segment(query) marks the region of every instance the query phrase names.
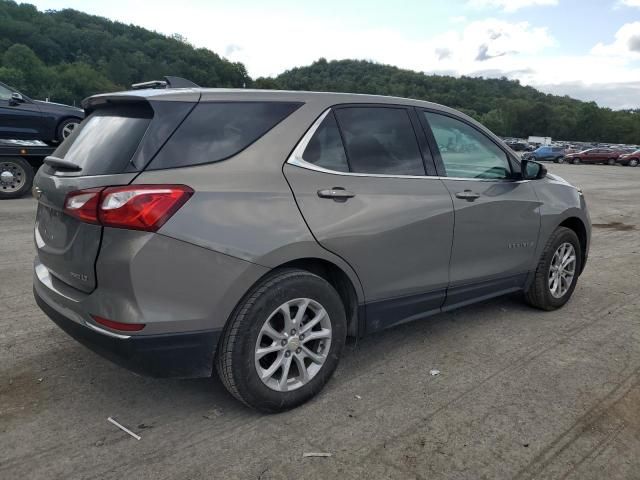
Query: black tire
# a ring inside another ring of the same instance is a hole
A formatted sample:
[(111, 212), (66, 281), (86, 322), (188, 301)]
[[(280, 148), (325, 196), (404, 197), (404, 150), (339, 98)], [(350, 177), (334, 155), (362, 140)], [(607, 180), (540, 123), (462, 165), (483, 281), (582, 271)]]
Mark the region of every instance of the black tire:
[[(548, 240), (536, 269), (534, 279), (525, 294), (526, 301), (532, 306), (540, 309), (549, 311), (557, 309), (563, 306), (571, 297), (576, 285), (582, 266), (582, 255), (580, 242), (575, 232), (568, 228), (562, 227), (558, 227)], [(562, 297), (558, 298), (554, 297), (551, 293), (549, 285), (549, 273), (551, 262), (556, 251), (563, 243), (569, 243), (574, 247), (576, 254), (575, 274), (573, 278), (572, 283), (567, 291)]]
[(580, 158), (573, 158), (572, 161), (573, 164), (576, 165), (580, 164), (581, 162)]
[(32, 167), (27, 161), (20, 157), (7, 157), (5, 158), (0, 158), (0, 175), (7, 171), (11, 176), (9, 179), (0, 181), (0, 200), (4, 199), (19, 198), (26, 194), (31, 190), (34, 176), (34, 172)]
[(608, 158), (607, 164), (611, 166), (614, 166), (616, 163), (616, 159), (614, 158), (610, 158), (609, 160)]
[(555, 163), (560, 164), (564, 163), (564, 158), (562, 157), (557, 157), (554, 161)]
[[(249, 291), (237, 306), (226, 327), (218, 347), (216, 363), (218, 373), (224, 385), (233, 396), (248, 406), (264, 412), (273, 413), (291, 409), (304, 403), (320, 392), (337, 367), (345, 343), (347, 327), (344, 306), (338, 293), (325, 279), (306, 271), (297, 269), (284, 269), (275, 271), (268, 275)], [(282, 392), (273, 390), (263, 383), (259, 376), (254, 363), (255, 348), (260, 329), (271, 313), (286, 302), (298, 298), (309, 298), (318, 302), (324, 307), (330, 318), (332, 333), (330, 349), (322, 367), (308, 383), (292, 391)]]
[(630, 159), (627, 165), (631, 167), (635, 167), (638, 166), (639, 160), (634, 158), (635, 159)]
[(65, 132), (68, 127), (73, 125), (75, 129), (80, 124), (81, 120), (77, 118), (67, 118), (60, 122), (57, 128), (56, 133), (56, 141), (61, 142), (69, 135)]

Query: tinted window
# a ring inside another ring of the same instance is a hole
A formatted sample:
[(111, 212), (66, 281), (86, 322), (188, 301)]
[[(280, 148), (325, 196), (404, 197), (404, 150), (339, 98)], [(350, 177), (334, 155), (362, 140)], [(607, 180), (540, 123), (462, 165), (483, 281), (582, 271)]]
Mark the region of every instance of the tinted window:
[(415, 135), (408, 113), (405, 109), (381, 107), (350, 107), (336, 110), (335, 114), (340, 125), (350, 167), (352, 172), (363, 173), (405, 175), (425, 175), (424, 166)]
[(298, 108), (300, 103), (266, 102), (210, 102), (198, 104), (151, 163), (148, 169), (158, 169), (188, 166), (219, 161), (233, 156), (254, 142)]
[(340, 134), (334, 115), (331, 111), (325, 118), (320, 125), (309, 142), (302, 156), (305, 161), (330, 170), (348, 172), (349, 168)]
[(82, 122), (80, 128), (75, 129), (71, 135), (54, 151), (53, 156), (70, 161), (80, 166), (82, 175), (97, 175), (121, 173), (127, 169), (131, 171), (130, 161), (138, 146), (151, 120), (152, 114), (151, 107), (145, 106), (98, 110), (93, 113)]
[(438, 146), (447, 175), (451, 177), (498, 179), (509, 178), (511, 171), (506, 153), (482, 133), (465, 123), (448, 116), (427, 112), (423, 112), (428, 121)]

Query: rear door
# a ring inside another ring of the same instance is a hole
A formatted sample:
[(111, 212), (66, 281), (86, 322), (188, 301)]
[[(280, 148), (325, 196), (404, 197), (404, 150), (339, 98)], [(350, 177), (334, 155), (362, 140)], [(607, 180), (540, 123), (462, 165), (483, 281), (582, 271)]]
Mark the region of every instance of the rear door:
[(345, 259), (356, 271), (364, 288), (367, 304), (367, 331), (374, 331), (439, 310), (445, 295), (453, 230), (453, 215), (451, 197), (440, 179), (425, 174), (436, 175), (431, 156), (422, 157), (419, 142), (426, 146), (426, 140), (413, 111), (403, 107), (374, 105), (370, 106), (345, 106), (326, 111), (316, 122), (299, 144), (284, 168), (299, 207), (313, 234), (323, 247)]
[[(34, 181), (35, 191), (39, 199), (34, 234), (39, 260), (55, 278), (81, 291), (90, 292), (96, 287), (95, 262), (99, 251), (102, 233), (101, 226), (80, 221), (64, 213), (65, 199), (71, 191), (129, 184), (193, 107), (193, 102), (159, 102), (154, 106), (148, 101), (117, 103), (106, 108), (97, 108), (59, 147), (51, 156), (76, 167), (72, 168), (55, 167), (45, 164), (39, 170)], [(172, 108), (166, 108), (168, 103), (172, 103)]]
[(424, 124), (431, 142), (437, 168), (453, 200), (455, 212), (455, 225), (450, 272), (450, 283), (445, 306), (460, 305), (482, 297), (522, 287), (532, 264), (540, 226), (539, 202), (530, 181), (522, 181), (514, 171), (506, 151), (483, 132), (464, 120), (441, 112), (420, 110), (420, 118)]

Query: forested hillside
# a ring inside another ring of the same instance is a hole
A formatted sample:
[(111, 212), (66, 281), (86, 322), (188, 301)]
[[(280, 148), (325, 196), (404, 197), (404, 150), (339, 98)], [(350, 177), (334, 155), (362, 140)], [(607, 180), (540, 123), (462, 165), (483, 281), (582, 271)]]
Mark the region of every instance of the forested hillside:
[(572, 140), (640, 143), (640, 110), (628, 111), (615, 111), (566, 97), (545, 94), (512, 80), (430, 75), (366, 61), (345, 60), (329, 62), (321, 59), (311, 65), (286, 71), (275, 78), (260, 78), (255, 81), (256, 87), (301, 90), (334, 91), (400, 96), (426, 100), (446, 105), (461, 110), (482, 122), (497, 134), (504, 136), (526, 137), (530, 135), (542, 135), (560, 139)]
[(28, 95), (76, 105), (85, 97), (95, 93), (125, 89), (132, 83), (159, 78), (165, 75), (181, 76), (207, 87), (247, 87), (350, 92), (400, 96), (429, 100), (459, 109), (478, 119), (499, 135), (523, 137), (530, 135), (551, 136), (558, 139), (640, 144), (640, 111), (615, 111), (566, 97), (547, 95), (511, 80), (430, 75), (366, 61), (346, 60), (329, 62), (321, 59), (309, 66), (294, 68), (274, 78), (260, 78), (254, 81), (249, 77), (243, 64), (230, 62), (207, 49), (193, 47), (180, 36), (168, 37), (142, 28), (71, 10), (40, 12), (32, 5), (0, 0), (0, 80), (14, 86)]
[(228, 61), (206, 49), (194, 48), (178, 36), (170, 38), (148, 30), (71, 10), (40, 12), (32, 5), (0, 0), (0, 80), (13, 86), (36, 98), (49, 98), (53, 101), (76, 104), (88, 95), (100, 92), (120, 90), (136, 82), (160, 78), (165, 75), (183, 76), (201, 85), (227, 87), (241, 87), (250, 81), (243, 64)]

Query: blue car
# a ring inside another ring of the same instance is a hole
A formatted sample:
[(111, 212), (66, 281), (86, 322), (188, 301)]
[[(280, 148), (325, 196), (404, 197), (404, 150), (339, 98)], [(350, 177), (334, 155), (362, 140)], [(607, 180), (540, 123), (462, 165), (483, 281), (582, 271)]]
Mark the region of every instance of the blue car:
[(553, 161), (556, 163), (563, 163), (565, 154), (565, 149), (561, 147), (542, 146), (527, 155), (527, 159), (538, 161)]

